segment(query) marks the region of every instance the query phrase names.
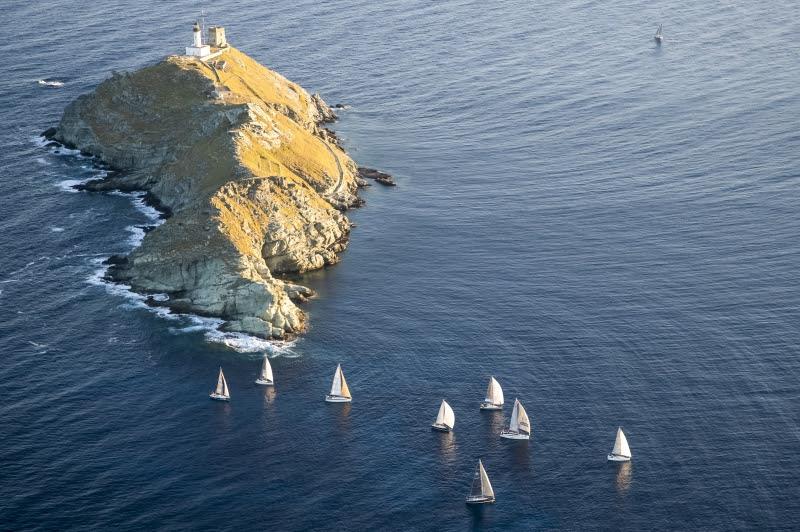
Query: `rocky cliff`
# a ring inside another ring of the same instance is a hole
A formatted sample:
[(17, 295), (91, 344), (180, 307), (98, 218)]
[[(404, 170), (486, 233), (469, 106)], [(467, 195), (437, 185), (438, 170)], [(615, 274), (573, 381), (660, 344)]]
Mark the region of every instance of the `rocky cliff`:
[(133, 73), (116, 74), (68, 106), (53, 136), (56, 140), (94, 155), (118, 171), (109, 178), (88, 184), (90, 190), (144, 190), (169, 217), (166, 222), (147, 234), (141, 246), (127, 257), (114, 259), (108, 273), (113, 280), (124, 282), (140, 293), (165, 293), (170, 297), (164, 304), (181, 311), (225, 318), (225, 328), (265, 337), (283, 338), (304, 331), (307, 319), (296, 303), (311, 295), (310, 289), (277, 278), (334, 264), (347, 244), (351, 224), (341, 211), (357, 204), (357, 167), (322, 124), (335, 118), (330, 108), (320, 99), (232, 47), (208, 62), (176, 55)]

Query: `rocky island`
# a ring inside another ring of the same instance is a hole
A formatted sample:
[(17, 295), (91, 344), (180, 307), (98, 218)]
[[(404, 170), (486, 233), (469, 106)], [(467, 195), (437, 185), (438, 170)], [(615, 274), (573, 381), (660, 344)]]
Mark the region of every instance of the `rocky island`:
[(203, 57), (176, 55), (132, 73), (115, 73), (89, 94), (81, 96), (67, 107), (58, 126), (47, 133), (50, 138), (98, 158), (114, 170), (107, 178), (86, 184), (86, 190), (146, 190), (148, 199), (165, 214), (166, 222), (147, 233), (141, 245), (125, 257), (111, 257), (108, 278), (130, 285), (135, 292), (168, 295), (162, 303), (177, 311), (224, 318), (224, 329), (268, 338), (287, 338), (306, 330), (306, 316), (297, 304), (313, 294), (311, 290), (284, 278), (338, 262), (338, 253), (346, 248), (351, 225), (343, 211), (360, 203), (356, 189), (364, 182), (355, 163), (324, 124), (337, 118), (325, 102), (224, 42)]

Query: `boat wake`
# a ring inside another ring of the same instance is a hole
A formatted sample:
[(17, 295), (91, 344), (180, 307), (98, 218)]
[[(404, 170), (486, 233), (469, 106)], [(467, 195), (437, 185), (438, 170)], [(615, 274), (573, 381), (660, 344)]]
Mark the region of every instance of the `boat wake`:
[(59, 88), (64, 86), (64, 82), (59, 80), (51, 79), (39, 79), (38, 82), (39, 85), (48, 87), (53, 88)]

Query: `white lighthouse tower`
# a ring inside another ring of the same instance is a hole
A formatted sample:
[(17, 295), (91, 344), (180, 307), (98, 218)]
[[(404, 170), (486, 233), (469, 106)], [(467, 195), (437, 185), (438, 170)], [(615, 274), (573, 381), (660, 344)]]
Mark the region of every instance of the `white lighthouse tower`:
[(199, 22), (196, 21), (193, 26), (193, 39), (192, 46), (186, 46), (186, 55), (195, 57), (204, 58), (211, 54), (210, 46), (202, 43), (202, 33)]

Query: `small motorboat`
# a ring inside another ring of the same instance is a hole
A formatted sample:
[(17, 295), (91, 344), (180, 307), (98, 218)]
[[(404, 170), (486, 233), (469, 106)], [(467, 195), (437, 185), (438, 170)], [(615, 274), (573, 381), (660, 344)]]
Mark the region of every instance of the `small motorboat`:
[(663, 41), (662, 24), (660, 24), (654, 37), (655, 41), (660, 44)]

